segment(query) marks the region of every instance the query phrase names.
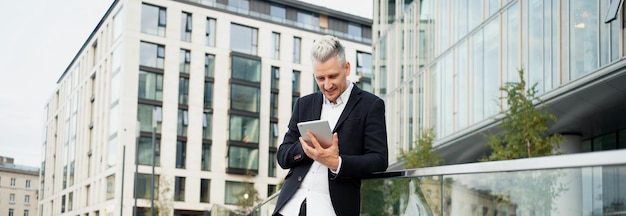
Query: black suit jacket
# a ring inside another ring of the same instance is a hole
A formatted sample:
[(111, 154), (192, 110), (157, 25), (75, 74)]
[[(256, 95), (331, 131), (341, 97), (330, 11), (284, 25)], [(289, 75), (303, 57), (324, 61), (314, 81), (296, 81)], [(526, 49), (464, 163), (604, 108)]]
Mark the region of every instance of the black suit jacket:
[[(333, 131), (338, 133), (339, 154), (342, 159), (342, 164), (338, 174), (334, 174), (328, 169), (330, 198), (337, 216), (354, 215), (359, 215), (360, 209), (360, 191), (361, 179), (371, 173), (387, 170), (388, 162), (388, 153), (384, 101), (371, 93), (362, 90), (354, 85), (350, 97)], [(277, 162), (284, 169), (290, 169), (280, 192), (273, 215), (277, 214), (297, 190), (314, 161), (305, 154), (299, 140), (300, 134), (297, 127), (297, 123), (307, 121), (320, 119), (323, 100), (323, 95), (320, 91), (300, 98), (296, 103), (284, 139), (277, 152)]]

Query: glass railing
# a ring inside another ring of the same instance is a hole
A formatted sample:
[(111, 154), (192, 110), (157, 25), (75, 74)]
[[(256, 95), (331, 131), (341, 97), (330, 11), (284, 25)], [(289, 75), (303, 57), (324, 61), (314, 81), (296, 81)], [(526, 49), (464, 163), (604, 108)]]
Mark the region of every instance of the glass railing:
[[(373, 175), (371, 179), (363, 180), (362, 191), (361, 215), (377, 216), (382, 215), (496, 215), (500, 216), (545, 215), (592, 215), (626, 215), (626, 150), (616, 150), (603, 152), (585, 153), (503, 161), (474, 163), (385, 172)], [(253, 214), (261, 216), (270, 215), (275, 205), (276, 196), (274, 195), (254, 209)]]

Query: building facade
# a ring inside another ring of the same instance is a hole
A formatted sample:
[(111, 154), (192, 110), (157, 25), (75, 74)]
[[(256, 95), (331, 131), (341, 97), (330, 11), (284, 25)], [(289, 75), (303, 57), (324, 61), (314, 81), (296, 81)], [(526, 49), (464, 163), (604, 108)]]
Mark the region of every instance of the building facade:
[[(427, 130), (432, 130), (436, 137), (433, 144), (447, 164), (474, 163), (489, 154), (485, 134), (499, 131), (497, 117), (502, 117), (507, 105), (501, 88), (505, 83), (519, 81), (518, 70), (523, 68), (526, 84), (535, 86), (541, 99), (549, 106), (547, 110), (558, 118), (549, 125), (550, 134), (559, 132), (565, 138), (558, 151), (569, 154), (620, 149), (626, 148), (626, 77), (624, 7), (621, 0), (605, 1), (574, 0), (568, 1), (545, 0), (374, 0), (373, 35), (374, 91), (384, 98), (387, 106), (389, 139), (390, 159), (398, 158), (400, 149), (411, 149), (419, 137)], [(577, 203), (559, 209), (579, 215), (616, 214), (624, 211), (624, 202), (626, 169), (622, 166), (586, 168), (563, 176), (549, 176), (545, 179), (563, 180), (569, 184), (568, 194), (552, 201), (556, 207), (564, 203)], [(465, 189), (462, 184), (451, 188), (452, 193), (458, 193), (450, 209), (463, 215), (481, 215), (496, 211), (502, 214), (533, 215), (564, 215), (548, 210), (538, 213), (531, 208), (504, 208), (483, 202), (484, 192), (500, 193), (480, 187)], [(466, 193), (467, 189), (477, 190), (482, 193)], [(395, 163), (396, 169), (401, 169), (401, 163)]]
[(528, 86), (535, 84), (541, 99), (549, 105), (549, 112), (555, 114), (558, 120), (550, 126), (550, 133), (562, 133), (566, 140), (561, 146), (563, 152), (574, 153), (626, 148), (626, 117), (624, 97), (626, 79), (624, 53), (626, 35), (621, 1), (599, 1), (485, 0), (474, 2), (463, 0), (374, 0), (373, 51), (376, 78), (374, 91), (385, 98), (388, 112), (389, 128), (391, 158), (398, 155), (397, 149), (410, 149), (423, 131), (432, 129), (436, 135), (435, 144), (448, 163), (460, 163), (475, 162), (489, 151), (483, 133), (498, 128), (496, 119), (507, 107), (500, 88), (506, 83), (518, 81), (518, 69), (523, 69)]
[(0, 214), (11, 216), (22, 216), (36, 215), (38, 210), (37, 202), (39, 191), (39, 185), (37, 184), (39, 180), (39, 169), (27, 166), (17, 165), (13, 163), (14, 159), (6, 157), (0, 156)]
[[(339, 37), (345, 43), (347, 59), (353, 64), (350, 79), (366, 90), (372, 90), (371, 35), (371, 20), (297, 1), (223, 0), (166, 1), (162, 0), (120, 0), (114, 2), (59, 79), (46, 107), (39, 207), (39, 215), (133, 215), (135, 205), (138, 215), (149, 215), (152, 195), (157, 212), (178, 215), (202, 215), (215, 209), (237, 209), (254, 198), (253, 187), (261, 200), (274, 193), (287, 171), (276, 167), (275, 155), (289, 120), (293, 103), (299, 97), (315, 91), (309, 47), (318, 36), (329, 34)], [(154, 169), (154, 184), (151, 188)]]

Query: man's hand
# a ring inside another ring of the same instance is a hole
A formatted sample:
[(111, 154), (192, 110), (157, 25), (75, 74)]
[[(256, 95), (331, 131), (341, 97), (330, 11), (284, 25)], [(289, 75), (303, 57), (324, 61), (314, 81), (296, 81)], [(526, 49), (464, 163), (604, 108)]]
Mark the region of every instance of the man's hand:
[(313, 133), (307, 131), (307, 134), (310, 140), (306, 140), (302, 137), (300, 137), (300, 141), (303, 149), (306, 155), (310, 158), (324, 165), (333, 170), (337, 170), (339, 165), (339, 157), (338, 140), (337, 133), (334, 133), (332, 137), (332, 141), (331, 145), (327, 148), (323, 148)]

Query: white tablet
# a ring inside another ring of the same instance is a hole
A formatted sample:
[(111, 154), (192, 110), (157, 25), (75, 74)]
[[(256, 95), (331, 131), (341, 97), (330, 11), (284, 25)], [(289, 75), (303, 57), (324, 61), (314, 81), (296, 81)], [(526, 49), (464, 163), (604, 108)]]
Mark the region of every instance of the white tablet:
[(312, 120), (314, 121), (301, 122), (297, 124), (300, 133), (302, 137), (308, 140), (307, 131), (309, 131), (314, 134), (322, 146), (322, 147), (326, 148), (330, 146), (332, 142), (332, 133), (328, 121), (324, 120)]

